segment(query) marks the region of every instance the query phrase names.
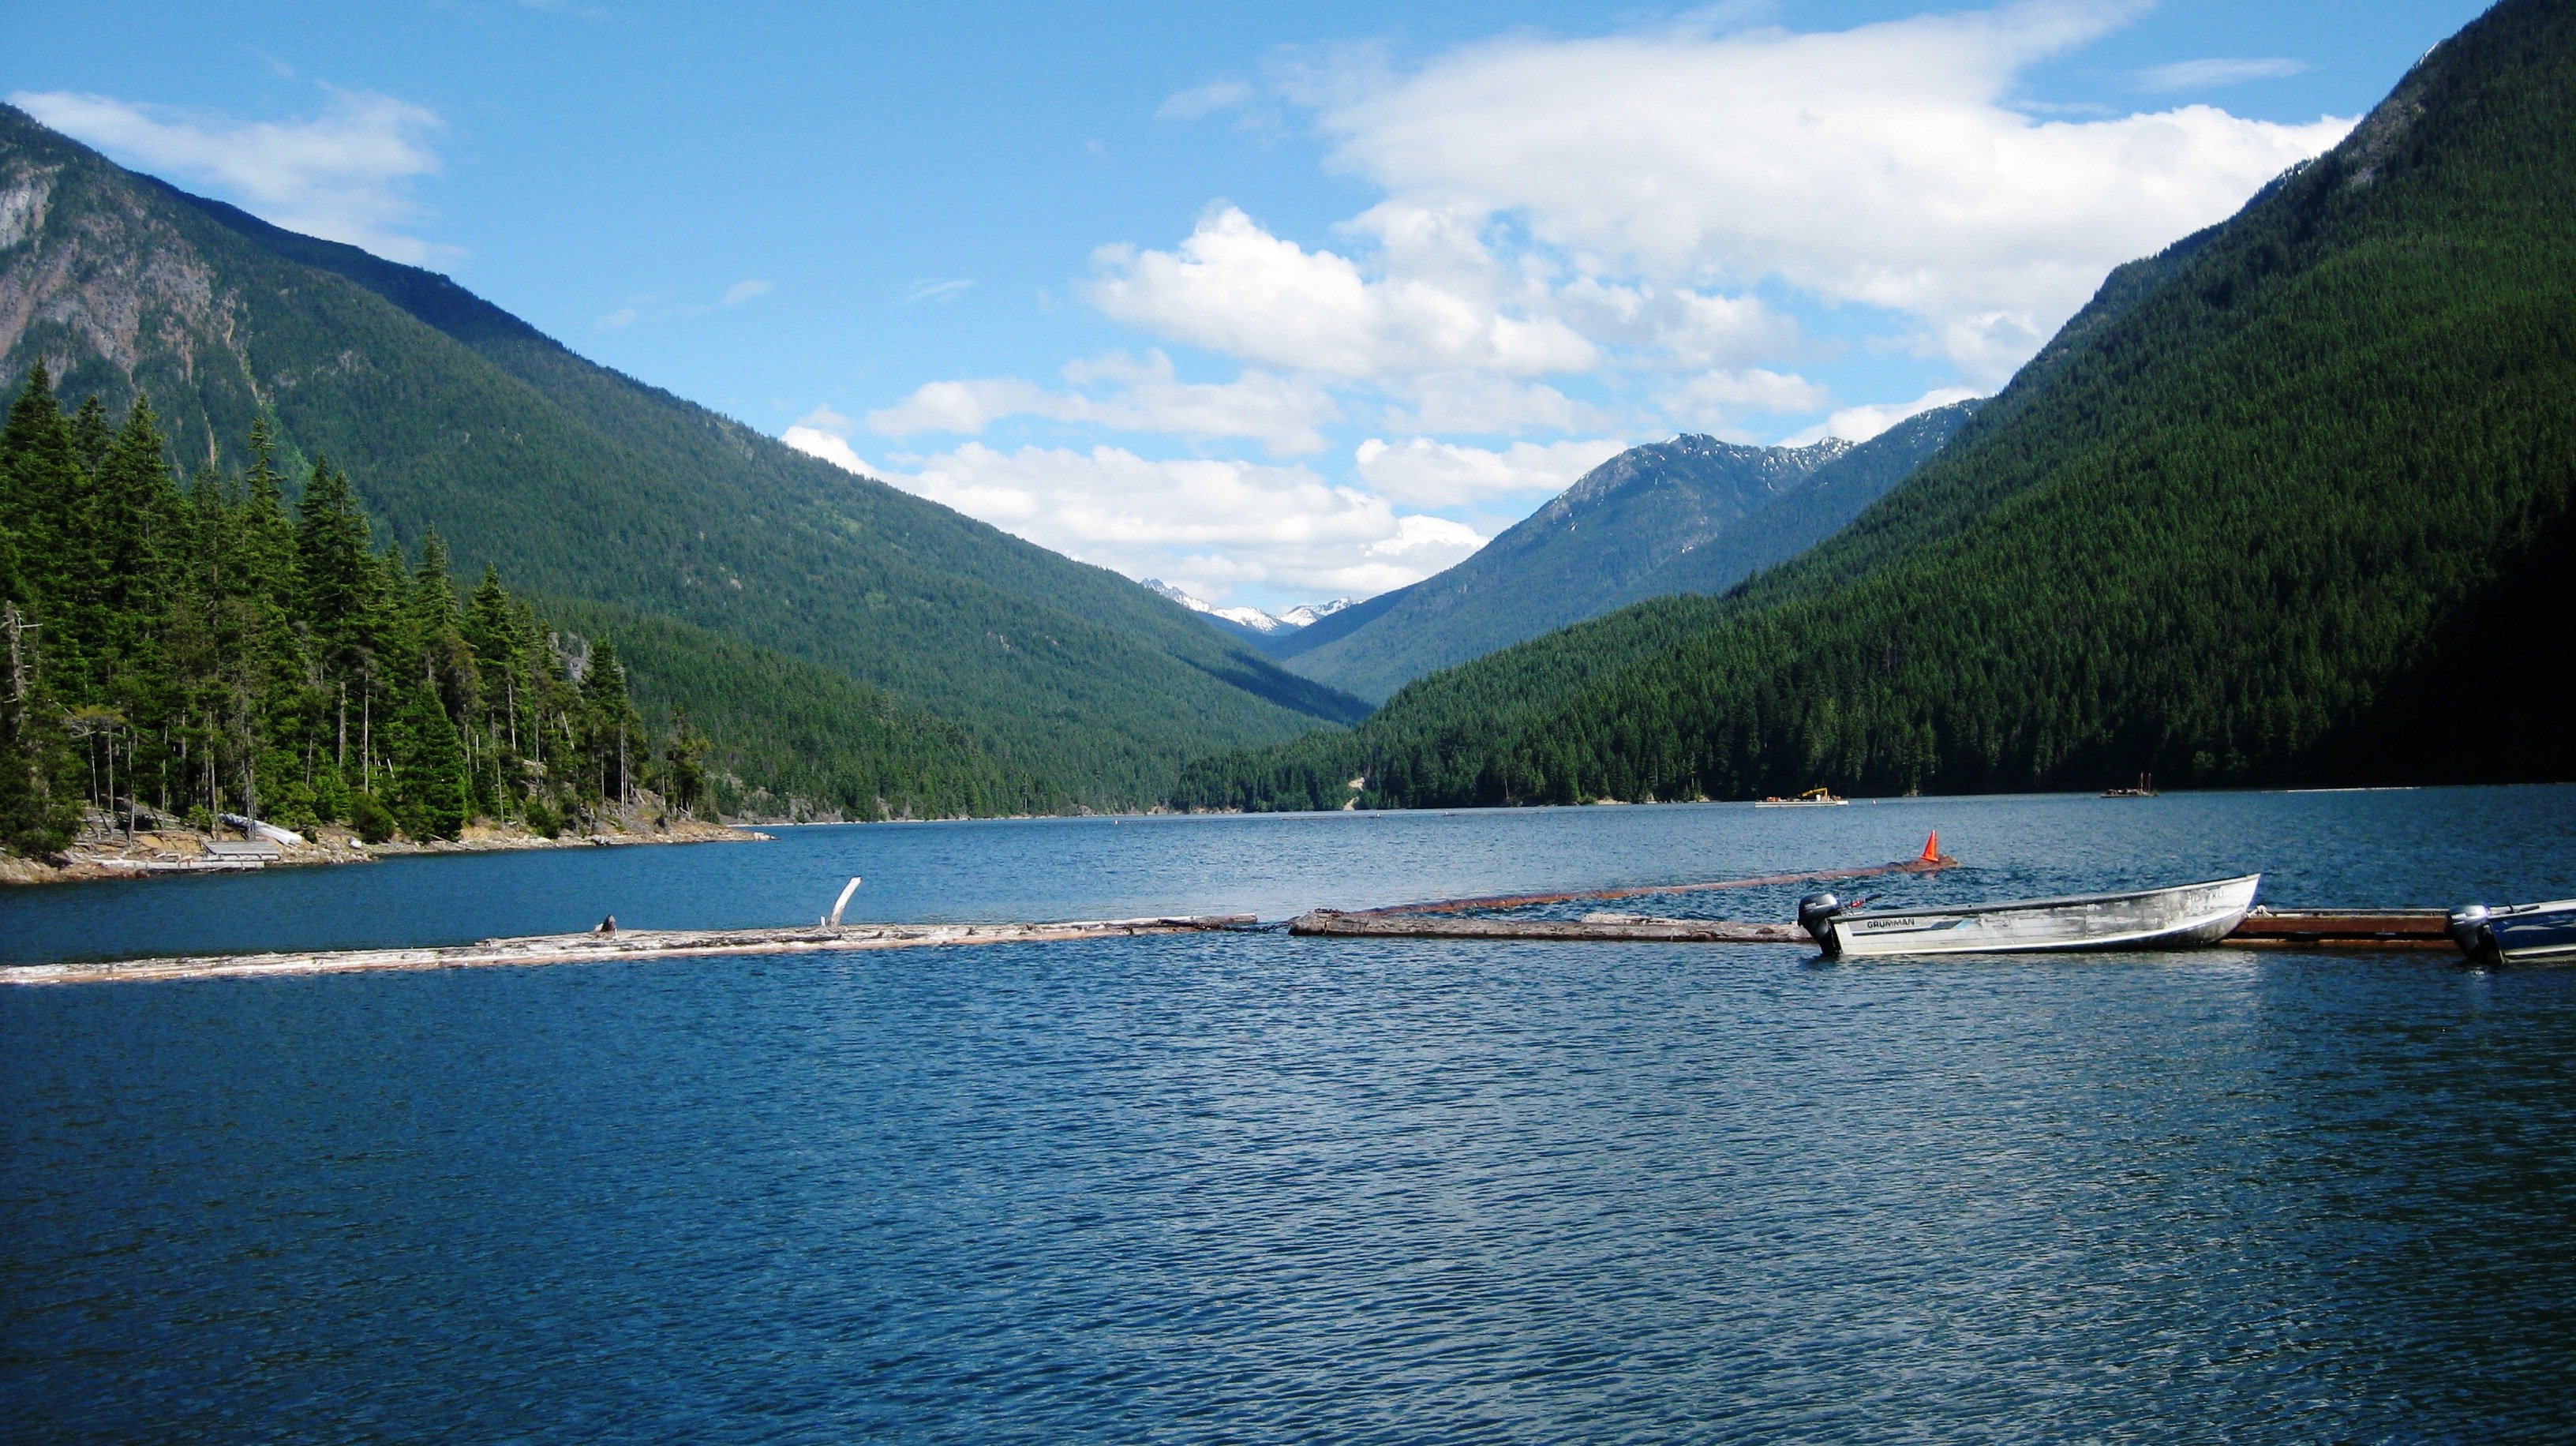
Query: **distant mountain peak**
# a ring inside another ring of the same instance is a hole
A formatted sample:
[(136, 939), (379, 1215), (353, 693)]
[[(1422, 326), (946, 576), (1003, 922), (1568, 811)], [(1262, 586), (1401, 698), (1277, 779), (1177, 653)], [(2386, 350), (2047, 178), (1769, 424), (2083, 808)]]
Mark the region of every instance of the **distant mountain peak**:
[(1157, 578), (1145, 578), (1141, 583), (1147, 589), (1173, 601), (1194, 612), (1264, 636), (1301, 629), (1343, 610), (1359, 600), (1345, 597), (1318, 603), (1299, 604), (1276, 614), (1248, 606), (1220, 608)]

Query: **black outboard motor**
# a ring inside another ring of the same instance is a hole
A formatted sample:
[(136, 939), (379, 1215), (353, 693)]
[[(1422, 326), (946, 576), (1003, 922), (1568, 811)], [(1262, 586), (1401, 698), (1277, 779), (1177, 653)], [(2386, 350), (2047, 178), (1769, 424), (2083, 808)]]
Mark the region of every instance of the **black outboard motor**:
[(2446, 931), (2472, 963), (2491, 965), (2501, 962), (2500, 952), (2490, 926), (2491, 912), (2484, 904), (2469, 904), (2450, 911), (2446, 923)]
[(1831, 928), (1832, 919), (1842, 910), (1841, 900), (1830, 891), (1803, 896), (1798, 905), (1797, 921), (1816, 941), (1820, 948), (1829, 956), (1839, 954)]

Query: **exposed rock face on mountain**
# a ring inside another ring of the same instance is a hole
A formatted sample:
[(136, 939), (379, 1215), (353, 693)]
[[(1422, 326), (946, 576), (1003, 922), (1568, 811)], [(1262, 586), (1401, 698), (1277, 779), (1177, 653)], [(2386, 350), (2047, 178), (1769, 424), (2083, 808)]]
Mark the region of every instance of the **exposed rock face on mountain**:
[(1801, 447), (1754, 447), (1693, 435), (1631, 449), (1595, 468), (1553, 500), (1459, 565), (1412, 587), (1360, 626), (1278, 653), (1294, 670), (1367, 698), (1381, 699), (1411, 679), (1642, 599), (1670, 593), (1722, 591), (1760, 568), (1783, 561), (1830, 534), (1936, 450), (1974, 410), (1975, 403), (1960, 403), (1915, 417), (1863, 445), (1832, 439)]
[[(237, 467), (252, 419), (265, 416), (290, 465), (323, 454), (349, 474), (382, 534), (416, 549), (432, 526), (447, 537), (466, 576), (492, 562), (514, 589), (595, 602), (696, 625), (877, 686), (961, 725), (985, 748), (1095, 806), (1144, 801), (1166, 785), (1182, 757), (1223, 740), (1245, 744), (1360, 715), (1363, 705), (1282, 670), (1115, 574), (1058, 556), (939, 506), (800, 454), (743, 425), (589, 362), (443, 277), (279, 228), (123, 169), (0, 105), (0, 385), (12, 390), (41, 358), (69, 403), (95, 395), (116, 412), (147, 392), (183, 469)], [(712, 719), (726, 700), (689, 698), (693, 712)]]

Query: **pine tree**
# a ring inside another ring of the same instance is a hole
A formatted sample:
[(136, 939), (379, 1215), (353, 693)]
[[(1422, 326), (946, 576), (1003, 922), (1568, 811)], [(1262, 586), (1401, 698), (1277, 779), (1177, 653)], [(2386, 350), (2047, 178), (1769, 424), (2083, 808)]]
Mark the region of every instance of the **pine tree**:
[(641, 721), (629, 698), (626, 674), (613, 643), (602, 638), (593, 648), (581, 682), (581, 704), (584, 715), (590, 778), (603, 800), (622, 805), (630, 800), (634, 782), (632, 766), (636, 754), (646, 747)]
[(704, 800), (706, 793), (705, 761), (713, 745), (694, 729), (686, 705), (675, 705), (670, 740), (665, 750), (661, 789), (667, 799), (683, 812), (693, 814)]
[(464, 751), (454, 725), (439, 701), (436, 685), (425, 668), (408, 686), (397, 722), (394, 812), (405, 832), (417, 838), (458, 838), (471, 810)]

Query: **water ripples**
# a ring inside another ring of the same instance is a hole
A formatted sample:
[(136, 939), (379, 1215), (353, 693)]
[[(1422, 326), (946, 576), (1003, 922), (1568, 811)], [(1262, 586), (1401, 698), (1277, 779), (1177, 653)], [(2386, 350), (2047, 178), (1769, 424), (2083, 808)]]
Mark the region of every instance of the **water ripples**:
[(897, 953), (14, 991), (0, 1007), (0, 1420), (19, 1439), (970, 1441), (2466, 1440), (2554, 1435), (2568, 1414), (2576, 1128), (2564, 1106), (2576, 1044), (2576, 970), (2475, 974), (2430, 957), (2191, 956), (1815, 966), (1792, 950), (1290, 939), (1267, 934)]

